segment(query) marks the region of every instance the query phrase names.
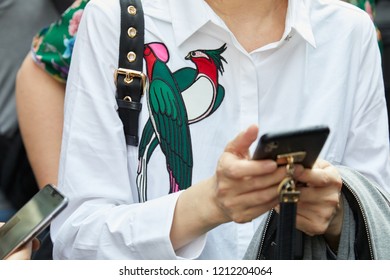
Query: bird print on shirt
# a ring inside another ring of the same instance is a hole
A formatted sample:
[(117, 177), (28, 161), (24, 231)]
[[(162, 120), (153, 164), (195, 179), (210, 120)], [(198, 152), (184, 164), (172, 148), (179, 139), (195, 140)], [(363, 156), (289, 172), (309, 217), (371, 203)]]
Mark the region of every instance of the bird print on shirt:
[(147, 200), (147, 166), (156, 147), (159, 146), (166, 159), (166, 168), (169, 175), (169, 194), (188, 188), (192, 182), (193, 155), (189, 125), (200, 121), (214, 113), (224, 100), (225, 90), (218, 82), (219, 74), (224, 74), (223, 62), (227, 63), (221, 54), (226, 50), (226, 45), (214, 50), (197, 50), (189, 52), (185, 59), (190, 60), (195, 64), (195, 68), (187, 67), (172, 72), (167, 65), (169, 58), (169, 53), (165, 45), (161, 43), (150, 43), (145, 45), (144, 56), (146, 63), (146, 70), (149, 81), (149, 88), (146, 100), (149, 112), (149, 118), (144, 127), (139, 146), (139, 164), (137, 173), (137, 182), (139, 201), (143, 202)]

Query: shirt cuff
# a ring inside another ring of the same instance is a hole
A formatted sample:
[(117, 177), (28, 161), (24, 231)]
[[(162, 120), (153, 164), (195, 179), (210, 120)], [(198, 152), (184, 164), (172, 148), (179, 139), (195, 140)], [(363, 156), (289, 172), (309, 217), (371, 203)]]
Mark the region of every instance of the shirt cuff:
[(176, 251), (177, 258), (182, 259), (197, 259), (200, 255), (202, 252), (205, 246), (207, 238), (207, 234), (204, 234), (191, 242), (185, 246)]
[(136, 238), (134, 243), (137, 250), (143, 259), (196, 259), (202, 252), (206, 242), (206, 235), (201, 236), (182, 248), (176, 252), (173, 248), (170, 238), (170, 233), (176, 204), (181, 192), (177, 192), (172, 194), (155, 199), (147, 201), (142, 209), (135, 218), (134, 223), (134, 233), (133, 237)]

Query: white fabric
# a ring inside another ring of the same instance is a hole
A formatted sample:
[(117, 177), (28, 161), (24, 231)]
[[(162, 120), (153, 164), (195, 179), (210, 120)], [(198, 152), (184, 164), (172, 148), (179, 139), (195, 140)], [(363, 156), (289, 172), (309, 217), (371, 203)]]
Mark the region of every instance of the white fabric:
[[(183, 59), (192, 50), (219, 49), (225, 42), (228, 48), (222, 54), (228, 63), (223, 62), (224, 72), (219, 74), (219, 84), (225, 88), (225, 97), (219, 108), (209, 117), (190, 125), (194, 167), (192, 179), (193, 183), (211, 176), (224, 146), (238, 133), (254, 123), (259, 125), (261, 134), (276, 130), (299, 128), (323, 123), (330, 127), (331, 133), (321, 156), (330, 162), (355, 168), (389, 190), (390, 178), (389, 143), (384, 93), (379, 54), (374, 27), (366, 14), (353, 6), (337, 1), (313, 0), (290, 0), (284, 34), (281, 40), (249, 53), (244, 50), (224, 24), (202, 0), (143, 0), (146, 30), (146, 42), (163, 42), (169, 50), (168, 66), (173, 72), (184, 67), (196, 68), (193, 62)], [(161, 259), (184, 258), (217, 259), (241, 259), (261, 217), (250, 223), (240, 225), (232, 223), (222, 225), (196, 240), (178, 252), (173, 251), (169, 238), (169, 233), (176, 201), (180, 193), (168, 195), (169, 181), (165, 158), (158, 146), (154, 152), (148, 165), (148, 203), (138, 203), (136, 180), (138, 164), (138, 148), (125, 146), (121, 122), (116, 112), (115, 87), (112, 74), (117, 65), (120, 23), (119, 0), (92, 0), (86, 8), (78, 33), (67, 87), (63, 143), (58, 188), (71, 198), (69, 208), (51, 225), (54, 242), (54, 257), (58, 259)], [(140, 133), (149, 116), (146, 103), (143, 105)]]

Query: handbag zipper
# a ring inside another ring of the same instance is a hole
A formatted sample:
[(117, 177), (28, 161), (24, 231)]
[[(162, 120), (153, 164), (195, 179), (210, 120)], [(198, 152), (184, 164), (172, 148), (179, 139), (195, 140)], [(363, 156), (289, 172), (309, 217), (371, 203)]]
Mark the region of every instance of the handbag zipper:
[(369, 250), (370, 252), (370, 256), (373, 261), (374, 257), (372, 246), (371, 236), (369, 232), (368, 227), (367, 218), (360, 201), (353, 189), (350, 186), (344, 179), (342, 179), (344, 186), (346, 186), (349, 191), (354, 197), (356, 201), (358, 204), (359, 209), (362, 214), (365, 229), (367, 237)]
[(269, 224), (271, 219), (274, 214), (274, 209), (271, 209), (266, 221), (262, 235), (261, 241), (260, 243), (258, 252), (256, 260), (260, 260), (262, 249), (263, 251), (263, 247), (267, 230), (268, 230)]

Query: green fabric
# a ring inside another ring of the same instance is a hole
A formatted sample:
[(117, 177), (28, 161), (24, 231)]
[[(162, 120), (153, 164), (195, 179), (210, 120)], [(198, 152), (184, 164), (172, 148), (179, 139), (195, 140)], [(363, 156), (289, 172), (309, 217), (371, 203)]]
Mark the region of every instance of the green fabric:
[(66, 82), (68, 74), (71, 56), (80, 20), (85, 7), (90, 0), (76, 0), (62, 15), (60, 19), (43, 29), (34, 37), (32, 45), (32, 51), (33, 59), (51, 75), (61, 82)]
[(369, 13), (372, 17), (374, 16), (375, 8), (375, 0), (349, 0), (348, 2), (355, 5)]

